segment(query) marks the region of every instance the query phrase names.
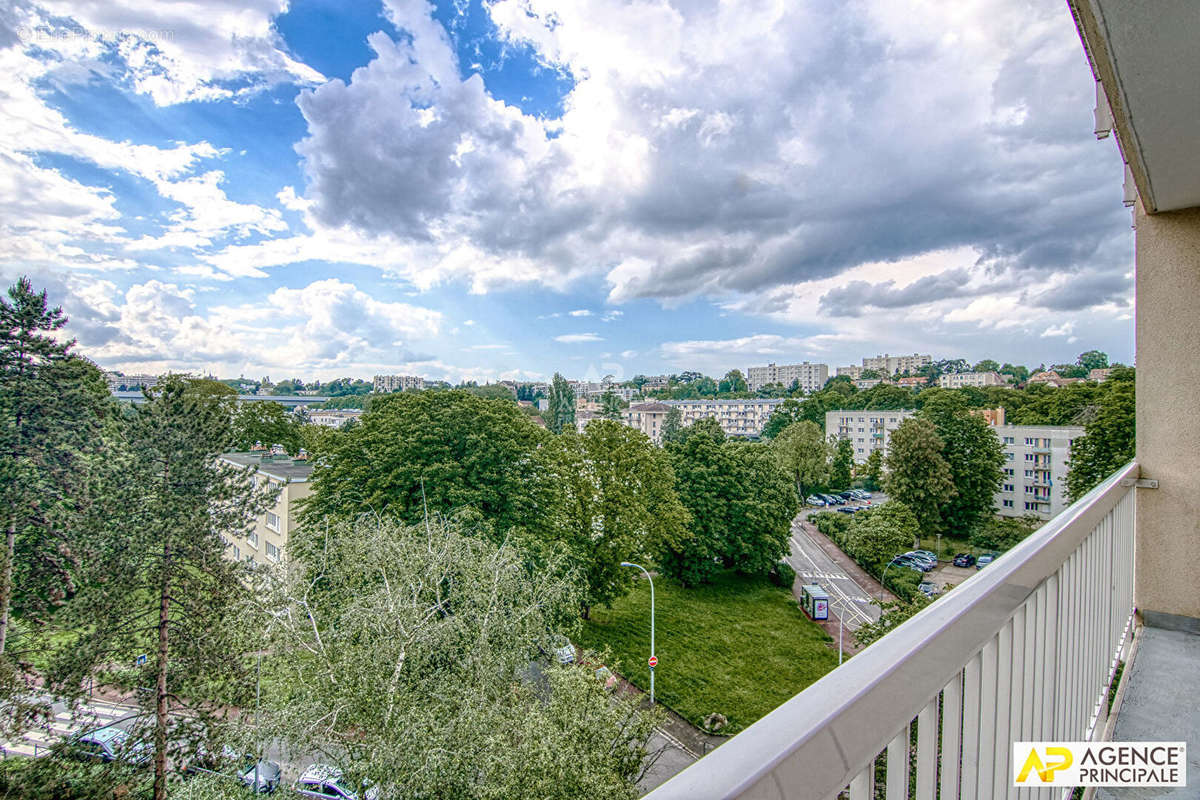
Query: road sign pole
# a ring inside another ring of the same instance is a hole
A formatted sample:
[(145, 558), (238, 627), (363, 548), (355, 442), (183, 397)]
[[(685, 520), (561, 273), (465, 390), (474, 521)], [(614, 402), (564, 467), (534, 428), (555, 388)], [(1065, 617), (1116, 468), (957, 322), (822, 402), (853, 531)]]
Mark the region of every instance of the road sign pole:
[(640, 565), (630, 562), (621, 562), (621, 566), (639, 569), (646, 577), (649, 583), (651, 604), (650, 615), (650, 657), (649, 661), (650, 681), (650, 703), (654, 704), (655, 700), (654, 685), (654, 673), (657, 662), (655, 646), (655, 607), (654, 588), (652, 578), (647, 570)]

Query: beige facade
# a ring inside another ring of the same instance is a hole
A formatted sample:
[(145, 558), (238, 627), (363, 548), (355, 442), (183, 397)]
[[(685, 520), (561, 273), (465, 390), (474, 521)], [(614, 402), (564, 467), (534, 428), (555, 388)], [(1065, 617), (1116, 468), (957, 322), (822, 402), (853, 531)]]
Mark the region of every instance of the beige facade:
[(799, 388), (805, 392), (812, 392), (821, 389), (829, 379), (829, 368), (827, 364), (816, 364), (807, 362), (797, 364), (779, 365), (772, 363), (765, 366), (751, 367), (747, 369), (746, 380), (750, 390), (754, 391), (766, 385), (777, 383), (789, 388), (793, 382), (798, 382)]
[(639, 430), (651, 439), (656, 444), (662, 444), (662, 429), (671, 407), (663, 402), (650, 402), (631, 405), (624, 413), (625, 424)]
[(779, 399), (736, 399), (725, 400), (665, 401), (666, 406), (679, 408), (682, 415), (682, 425), (687, 426), (701, 419), (711, 418), (717, 421), (727, 436), (738, 437), (759, 437), (770, 416), (783, 401)]
[(862, 361), (863, 370), (874, 370), (885, 375), (916, 371), (932, 362), (931, 356), (918, 354), (899, 356), (893, 356), (886, 354), (870, 358), (864, 357)]
[(1077, 426), (1041, 426), (997, 425), (992, 428), (1003, 443), (1005, 460), (1002, 466), (1003, 477), (1001, 487), (995, 498), (996, 511), (1002, 516), (1034, 516), (1047, 520), (1060, 513), (1069, 505), (1066, 489), (1070, 448), (1073, 442), (1084, 434), (1084, 428)]
[(864, 368), (856, 365), (852, 365), (848, 366), (836, 367), (836, 376), (845, 376), (855, 380), (860, 379)]
[(853, 448), (853, 456), (856, 463), (863, 464), (874, 450), (881, 450), (886, 457), (887, 446), (892, 433), (906, 419), (916, 414), (914, 410), (885, 410), (867, 411), (838, 410), (826, 412), (825, 429), (828, 436), (851, 440)]
[(281, 488), (276, 503), (257, 518), (247, 535), (227, 542), (226, 557), (260, 566), (271, 566), (279, 563), (284, 557), (289, 537), (296, 529), (296, 515), (298, 511), (298, 501), (310, 494), (311, 462), (284, 456), (273, 456), (259, 452), (226, 454), (222, 457), (225, 462), (238, 467), (255, 467), (255, 484), (261, 486), (266, 482)]
[(982, 372), (954, 373), (939, 376), (938, 380), (940, 388), (961, 388), (971, 386), (978, 387), (1008, 385), (1004, 378), (994, 371)]
[(375, 375), (373, 379), (373, 391), (377, 393), (384, 393), (408, 390), (422, 390), (426, 386), (423, 378), (419, 376), (397, 375)]

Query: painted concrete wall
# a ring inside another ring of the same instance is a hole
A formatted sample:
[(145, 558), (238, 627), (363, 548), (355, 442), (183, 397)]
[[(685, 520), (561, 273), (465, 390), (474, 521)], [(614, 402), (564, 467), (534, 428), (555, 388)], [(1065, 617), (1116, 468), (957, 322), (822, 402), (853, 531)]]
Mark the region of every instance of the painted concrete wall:
[(1137, 456), (1144, 478), (1159, 480), (1159, 489), (1137, 490), (1137, 566), (1136, 603), (1151, 625), (1156, 615), (1169, 614), (1200, 619), (1200, 388), (1200, 370), (1195, 369), (1195, 356), (1200, 350), (1200, 208), (1146, 216), (1139, 203), (1136, 219), (1136, 250)]

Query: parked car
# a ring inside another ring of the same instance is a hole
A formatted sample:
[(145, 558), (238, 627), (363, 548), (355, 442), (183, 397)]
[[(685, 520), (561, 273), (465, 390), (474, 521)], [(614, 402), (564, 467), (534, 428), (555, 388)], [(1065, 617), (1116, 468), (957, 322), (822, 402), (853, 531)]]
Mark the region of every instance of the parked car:
[(930, 581), (922, 581), (917, 587), (919, 591), (931, 599), (941, 594), (941, 591), (936, 584)]
[(824, 499), (827, 505), (842, 505), (846, 502), (840, 498), (833, 495), (822, 493), (820, 496)]
[(110, 725), (80, 734), (71, 741), (71, 751), (74, 756), (83, 760), (107, 763), (121, 761), (138, 766), (148, 764), (153, 756), (148, 742), (132, 742), (130, 735), (127, 731), (114, 725)]
[(924, 567), (924, 565), (914, 560), (901, 556), (894, 559), (889, 563), (889, 567), (905, 567), (921, 573), (927, 571)]
[(854, 499), (861, 501), (869, 498), (869, 494), (860, 489), (849, 490)]
[(976, 560), (974, 555), (967, 553), (958, 553), (953, 560), (953, 565), (957, 567), (969, 567), (975, 565)]
[(856, 490), (860, 494), (860, 499), (868, 500), (872, 498), (871, 492), (861, 489)]
[(377, 800), (379, 792), (377, 787), (371, 786), (364, 787), (360, 790), (355, 790), (346, 785), (346, 780), (341, 770), (333, 766), (322, 764), (313, 764), (306, 768), (295, 784), (295, 790), (300, 796), (315, 798), (319, 800)]
[(805, 500), (805, 504), (811, 506), (816, 506), (821, 507), (826, 505), (825, 501), (821, 498), (815, 495), (809, 495)]
[(937, 555), (931, 551), (925, 550), (915, 550), (911, 553), (922, 556), (933, 562), (936, 566), (938, 559)]
[(836, 509), (836, 511), (852, 515), (859, 511), (861, 507), (855, 506), (844, 506)]
[(993, 552), (986, 552), (988, 553), (981, 554), (976, 561), (976, 569), (978, 570), (991, 563), (998, 557), (998, 554)]
[(852, 491), (849, 490), (838, 493), (841, 498), (849, 502), (858, 499)]
[(561, 639), (556, 644), (554, 655), (556, 661), (561, 665), (567, 665), (575, 663), (576, 659), (576, 654), (575, 649), (569, 640)]
[(250, 765), (240, 774), (240, 780), (244, 786), (258, 793), (273, 793), (278, 789), (281, 779), (281, 766), (276, 762), (263, 759)]
[(923, 551), (909, 551), (903, 556), (913, 559), (922, 564), (927, 566), (931, 569), (936, 568), (937, 564), (936, 558), (931, 555)]
[(906, 553), (894, 559), (894, 563), (897, 562), (904, 564), (911, 565), (923, 572), (931, 571), (934, 567), (928, 560), (910, 553)]

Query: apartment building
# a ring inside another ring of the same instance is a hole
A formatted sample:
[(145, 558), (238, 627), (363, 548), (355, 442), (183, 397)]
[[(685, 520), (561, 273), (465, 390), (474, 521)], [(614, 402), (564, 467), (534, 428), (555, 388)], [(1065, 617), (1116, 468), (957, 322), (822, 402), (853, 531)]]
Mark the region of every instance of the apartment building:
[(829, 367), (825, 364), (814, 364), (806, 361), (798, 364), (778, 365), (771, 362), (768, 366), (748, 367), (746, 378), (749, 389), (754, 391), (768, 384), (778, 383), (789, 388), (793, 382), (798, 382), (800, 390), (810, 392), (822, 389), (829, 377)]
[(1068, 466), (1071, 445), (1075, 439), (1084, 435), (1084, 428), (1079, 426), (1045, 426), (999, 425), (993, 428), (1004, 447), (1003, 481), (995, 501), (997, 513), (1003, 516), (1019, 516), (1032, 515), (1047, 520), (1061, 512), (1069, 505), (1066, 494)]
[(971, 386), (977, 387), (994, 386), (1003, 386), (1008, 385), (1005, 379), (994, 371), (980, 372), (952, 373), (939, 376), (938, 381), (940, 387), (953, 389)]
[(891, 434), (906, 419), (915, 415), (915, 410), (887, 410), (865, 411), (838, 410), (826, 412), (825, 427), (827, 435), (850, 440), (853, 446), (853, 455), (856, 463), (864, 463), (873, 451), (882, 450), (885, 456)]
[(309, 418), (311, 423), (325, 427), (340, 428), (348, 423), (361, 417), (364, 412), (359, 409), (327, 409), (310, 411)]
[(770, 416), (784, 400), (774, 399), (695, 400), (678, 401), (674, 400), (663, 401), (666, 406), (679, 408), (682, 415), (682, 425), (687, 426), (698, 420), (709, 418), (716, 419), (727, 436), (748, 437), (759, 437)]
[(647, 376), (642, 387), (643, 391), (651, 391), (669, 388), (670, 380), (670, 376), (666, 375), (656, 375), (654, 376)]
[(373, 392), (378, 393), (385, 393), (408, 390), (423, 390), (426, 386), (423, 378), (419, 376), (397, 375), (375, 375), (373, 379)]
[(625, 412), (624, 416), (625, 424), (641, 431), (656, 444), (662, 444), (662, 430), (671, 407), (665, 403), (656, 401), (631, 405)]
[(282, 558), (290, 535), (296, 528), (297, 502), (310, 494), (310, 482), (313, 466), (307, 459), (290, 457), (285, 454), (275, 454), (265, 450), (261, 451), (223, 454), (222, 461), (237, 467), (254, 467), (256, 486), (262, 486), (264, 482), (281, 487), (277, 502), (257, 518), (247, 535), (227, 542), (226, 556), (234, 560), (243, 560), (257, 566), (270, 566), (278, 563)]
[(862, 366), (852, 365), (847, 366), (841, 366), (836, 368), (836, 376), (845, 376), (856, 381), (860, 379), (864, 369)]
[(147, 374), (130, 374), (126, 375), (116, 372), (105, 372), (105, 378), (110, 392), (123, 391), (133, 391), (143, 388), (155, 387), (158, 381), (158, 376)]
[(862, 361), (863, 370), (874, 370), (885, 375), (916, 371), (932, 362), (931, 356), (918, 354), (899, 356), (892, 356), (888, 353), (871, 358), (864, 357)]

